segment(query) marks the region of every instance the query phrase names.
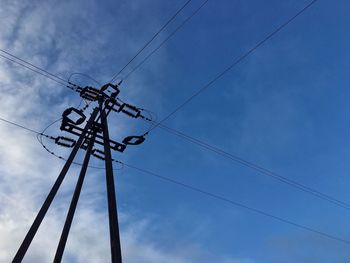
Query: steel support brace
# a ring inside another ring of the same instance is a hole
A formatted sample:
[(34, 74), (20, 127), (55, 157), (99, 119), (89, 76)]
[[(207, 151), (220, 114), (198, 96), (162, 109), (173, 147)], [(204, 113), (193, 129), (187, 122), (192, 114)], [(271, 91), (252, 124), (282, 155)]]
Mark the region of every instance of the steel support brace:
[(112, 263), (122, 263), (121, 247), (120, 242), (119, 229), (117, 209), (115, 189), (114, 181), (111, 151), (109, 143), (109, 134), (107, 120), (107, 115), (104, 108), (102, 103), (100, 103), (100, 112), (101, 122), (103, 133), (104, 141), (105, 163), (106, 175), (107, 193), (108, 203), (109, 221), (110, 237), (111, 255)]
[(22, 262), (23, 258), (27, 251), (38, 229), (50, 206), (54, 198), (58, 191), (60, 186), (64, 179), (78, 151), (89, 129), (91, 128), (99, 110), (98, 108), (95, 108), (83, 131), (68, 158), (58, 177), (55, 182), (48, 195), (29, 230), (23, 241), (12, 262), (14, 263), (18, 263)]
[(62, 259), (65, 247), (73, 219), (78, 202), (81, 191), (85, 177), (88, 166), (90, 159), (95, 138), (96, 131), (93, 131), (88, 143), (88, 145), (82, 166), (76, 186), (71, 202), (69, 209), (64, 226), (60, 239), (56, 252), (55, 257), (53, 263), (60, 263)]

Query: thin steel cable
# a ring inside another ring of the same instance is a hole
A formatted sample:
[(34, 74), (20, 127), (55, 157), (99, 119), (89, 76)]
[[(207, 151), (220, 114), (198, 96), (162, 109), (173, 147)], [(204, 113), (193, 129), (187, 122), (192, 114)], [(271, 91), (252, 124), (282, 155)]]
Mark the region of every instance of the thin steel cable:
[(32, 68), (22, 63), (10, 58), (0, 54), (0, 58), (1, 57), (12, 62), (13, 63), (17, 64), (30, 70), (47, 78), (53, 81), (70, 89), (72, 88), (68, 86), (66, 86), (68, 85), (54, 78), (49, 76), (50, 75), (45, 74), (42, 72)]
[(2, 121), (15, 126), (26, 130), (36, 134), (41, 134), (41, 133), (33, 129), (26, 127), (22, 125), (8, 120), (4, 118), (0, 117), (0, 121)]
[(203, 141), (184, 133), (169, 127), (162, 124), (158, 127), (174, 135), (184, 139), (205, 149), (215, 153), (229, 160), (259, 172), (259, 174), (267, 176), (287, 185), (288, 185), (306, 193), (310, 194), (316, 197), (348, 210), (350, 210), (350, 204), (347, 203), (329, 195), (321, 192), (315, 189), (293, 180), (278, 174), (270, 170), (232, 154), (215, 146), (209, 144)]
[(19, 56), (14, 55), (7, 51), (3, 49), (0, 49), (0, 52), (4, 53), (9, 56), (18, 60), (38, 70), (42, 71), (48, 75), (50, 75), (50, 76), (58, 79), (66, 83), (68, 83), (67, 80), (60, 77), (54, 74), (49, 72), (46, 70), (39, 67), (35, 65), (30, 62), (26, 61), (25, 60), (18, 57)]
[[(177, 136), (181, 137), (191, 142), (209, 150), (218, 154), (233, 161), (237, 162), (249, 168), (253, 169), (257, 171), (261, 174), (268, 176), (277, 180), (283, 183), (287, 184), (304, 192), (314, 195), (314, 196), (329, 202), (346, 209), (349, 210), (349, 204), (346, 203), (329, 195), (323, 193), (319, 191), (295, 181), (282, 176), (278, 174), (260, 166), (245, 160), (237, 156), (231, 154), (217, 147), (208, 144), (195, 138), (178, 131), (166, 126), (162, 125), (161, 127), (165, 130), (172, 133)], [(58, 120), (52, 123), (41, 132), (32, 129), (5, 119), (0, 117), (0, 121), (2, 121), (26, 130), (38, 134), (37, 138), (40, 144), (45, 148), (42, 140), (42, 136), (51, 137), (44, 133), (49, 127), (58, 121)], [(55, 155), (57, 158), (62, 159), (62, 157)], [(102, 168), (92, 167), (91, 168), (101, 169)], [(52, 154), (52, 151), (46, 150)]]
[(122, 162), (125, 167), (131, 168), (140, 172), (162, 180), (182, 187), (187, 189), (201, 194), (217, 200), (222, 201), (234, 206), (239, 207), (264, 216), (298, 228), (310, 232), (317, 234), (330, 239), (344, 243), (350, 245), (350, 241), (327, 233), (292, 221), (269, 213), (249, 206), (232, 200), (223, 196), (216, 194), (210, 192), (199, 188), (195, 186), (184, 183), (159, 174), (151, 171), (128, 164)]
[(67, 82), (70, 83), (70, 79), (75, 75), (80, 75), (93, 81), (100, 86), (102, 86), (102, 84), (98, 81), (92, 77), (87, 74), (78, 72), (73, 72), (75, 73), (71, 73), (69, 77)]
[(142, 51), (146, 49), (153, 40), (170, 24), (178, 15), (192, 0), (189, 0), (185, 2), (180, 9), (176, 11), (174, 15), (172, 15), (168, 21), (154, 34), (150, 40), (146, 42), (144, 46), (130, 59), (126, 65), (119, 70), (112, 78), (110, 82), (111, 83), (115, 80), (124, 69), (138, 56)]
[(43, 146), (42, 134), (45, 134), (46, 130), (50, 128), (53, 125), (58, 122), (62, 120), (62, 118), (59, 118), (52, 122), (44, 128), (42, 132), (37, 134), (37, 136), (36, 136), (38, 140), (42, 145), (43, 147), (44, 145)]
[(149, 131), (153, 130), (172, 116), (182, 108), (207, 89), (242, 61), (254, 52), (261, 46), (294, 20), (313, 5), (319, 0), (313, 0), (289, 19), (283, 23), (272, 32), (250, 49), (242, 55), (210, 81), (198, 90), (182, 103), (167, 115), (159, 122), (154, 126)]
[(141, 66), (156, 52), (174, 35), (176, 34), (178, 30), (179, 30), (188, 22), (207, 4), (209, 0), (205, 0), (192, 14), (188, 17), (173, 31), (169, 34), (167, 38), (166, 38), (152, 51), (138, 64), (130, 71), (129, 71), (125, 77), (123, 77), (123, 80), (125, 80)]
[[(350, 241), (342, 239), (326, 233), (314, 229), (291, 221), (265, 212), (234, 201), (227, 198), (221, 196), (184, 183), (175, 180), (138, 167), (120, 161), (114, 160), (114, 162), (121, 164), (126, 167), (132, 168), (141, 172), (163, 180), (183, 187), (188, 189), (208, 196), (215, 199), (226, 202), (231, 204), (251, 211), (274, 219), (279, 221), (302, 229), (321, 235), (325, 237), (345, 243), (350, 244)], [(10, 121), (0, 118), (0, 120), (11, 124), (26, 130), (36, 133), (42, 134), (34, 130)], [(104, 168), (89, 166), (90, 168), (99, 169), (104, 169)], [(64, 158), (59, 156), (55, 156), (60, 159), (64, 160)], [(74, 164), (81, 165), (80, 163), (76, 163)]]

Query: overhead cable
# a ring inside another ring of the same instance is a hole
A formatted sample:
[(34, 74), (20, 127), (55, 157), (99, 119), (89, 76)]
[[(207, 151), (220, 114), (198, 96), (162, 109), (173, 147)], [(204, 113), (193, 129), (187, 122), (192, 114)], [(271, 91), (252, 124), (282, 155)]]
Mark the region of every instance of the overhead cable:
[(168, 26), (178, 15), (192, 0), (187, 0), (181, 7), (180, 9), (176, 11), (164, 25), (152, 36), (150, 40), (148, 40), (140, 50), (123, 66), (112, 78), (110, 82), (111, 84), (119, 75), (135, 58), (152, 43), (154, 39)]
[(167, 115), (163, 118), (155, 125), (148, 131), (150, 131), (156, 128), (161, 124), (167, 120), (176, 113), (182, 108), (203, 92), (210, 87), (227, 73), (233, 69), (233, 68), (250, 55), (266, 42), (279, 32), (294, 20), (308, 9), (319, 0), (313, 0), (303, 8), (290, 18), (278, 27), (272, 32), (246, 52), (235, 60), (234, 62), (227, 67), (215, 77), (202, 87), (193, 94), (182, 103), (179, 105)]
[(11, 58), (5, 56), (1, 54), (0, 53), (0, 57), (1, 57), (12, 62), (13, 63), (17, 64), (30, 70), (47, 78), (59, 84), (69, 88), (66, 83), (61, 82), (63, 81), (58, 80), (55, 78), (51, 77), (51, 76), (44, 73), (40, 71), (30, 67), (29, 66), (24, 64), (24, 63), (19, 62)]
[(174, 30), (154, 49), (139, 63), (128, 72), (123, 78), (123, 80), (125, 80), (141, 66), (156, 52), (174, 35), (176, 34), (178, 30), (179, 30), (201, 10), (204, 5), (206, 5), (209, 0), (205, 0), (192, 14), (188, 17)]
[[(313, 233), (338, 241), (348, 244), (350, 244), (350, 241), (335, 236), (312, 228), (292, 221), (278, 216), (276, 216), (266, 212), (229, 199), (220, 195), (216, 194), (210, 192), (191, 185), (187, 184), (159, 174), (150, 171), (139, 167), (116, 160), (113, 161), (121, 164), (126, 167), (128, 167), (148, 175), (155, 177), (164, 181), (172, 183), (187, 189), (207, 196), (230, 204), (253, 212), (264, 216), (272, 218), (276, 220)], [(0, 120), (32, 132), (39, 134), (43, 134), (31, 129), (26, 127), (22, 125), (12, 122), (2, 118)], [(89, 167), (97, 169), (104, 169), (101, 167)], [(79, 162), (75, 164), (81, 165)]]
[(40, 71), (41, 71), (54, 78), (58, 78), (56, 79), (60, 80), (65, 83), (68, 83), (67, 80), (60, 77), (52, 73), (48, 72), (48, 71), (37, 66), (30, 62), (26, 61), (15, 55), (14, 55), (7, 51), (3, 49), (0, 49), (0, 52), (4, 53), (9, 56), (22, 62)]
[(202, 189), (192, 185), (187, 184), (159, 174), (150, 171), (139, 167), (121, 162), (126, 167), (131, 168), (140, 172), (170, 183), (175, 184), (182, 187), (187, 189), (217, 200), (228, 203), (228, 204), (248, 210), (257, 214), (265, 216), (281, 222), (298, 228), (310, 232), (320, 235), (324, 237), (344, 243), (350, 245), (350, 241), (315, 229), (295, 222), (269, 213), (259, 209), (254, 208), (239, 202), (237, 202), (225, 197)]
[(216, 146), (211, 145), (203, 141), (193, 137), (180, 131), (174, 129), (160, 123), (159, 127), (164, 130), (174, 135), (186, 140), (203, 148), (210, 151), (215, 153), (225, 158), (240, 164), (244, 166), (259, 172), (259, 174), (267, 176), (280, 182), (321, 199), (348, 210), (350, 210), (350, 204), (349, 204), (322, 192), (296, 181), (280, 175), (272, 171), (261, 166), (246, 160), (236, 155), (234, 155)]

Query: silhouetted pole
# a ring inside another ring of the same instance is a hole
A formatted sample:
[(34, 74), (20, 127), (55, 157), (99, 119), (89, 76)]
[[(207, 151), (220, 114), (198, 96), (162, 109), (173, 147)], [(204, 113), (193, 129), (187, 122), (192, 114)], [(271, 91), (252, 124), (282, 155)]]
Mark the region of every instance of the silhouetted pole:
[(91, 154), (94, 143), (96, 131), (93, 130), (91, 136), (88, 140), (88, 144), (86, 152), (80, 173), (74, 193), (71, 202), (69, 209), (64, 226), (60, 239), (56, 252), (54, 260), (54, 263), (60, 263), (62, 259), (65, 247), (73, 219), (81, 191), (88, 166), (90, 159)]
[[(57, 248), (54, 259), (54, 263), (60, 263), (62, 259), (72, 223), (88, 167), (91, 155), (97, 158), (104, 160), (105, 164), (106, 181), (108, 208), (110, 240), (111, 254), (112, 263), (122, 263), (121, 245), (120, 240), (117, 205), (113, 173), (113, 162), (111, 150), (123, 152), (128, 145), (138, 145), (144, 142), (146, 133), (142, 135), (134, 135), (125, 137), (121, 143), (110, 139), (109, 134), (107, 118), (112, 111), (125, 114), (132, 118), (147, 118), (142, 115), (142, 109), (122, 101), (117, 97), (119, 93), (118, 85), (107, 83), (99, 89), (89, 86), (76, 88), (81, 97), (89, 102), (84, 108), (78, 109), (73, 107), (67, 108), (64, 112), (60, 129), (65, 132), (78, 136), (78, 140), (63, 136), (55, 137), (45, 135), (59, 145), (65, 147), (74, 147), (60, 173), (38, 213), (15, 256), (12, 263), (21, 263), (39, 227), (47, 212), (80, 148), (86, 150), (86, 152), (82, 166), (72, 198), (65, 222)], [(83, 111), (89, 106), (91, 102), (98, 102), (98, 106), (93, 111), (84, 128), (80, 127), (86, 120), (86, 116)], [(103, 145), (105, 151), (95, 148), (94, 144)], [(64, 158), (56, 155), (60, 160)], [(42, 142), (43, 147), (47, 149), (45, 145)], [(54, 155), (54, 152), (48, 151)]]
[(105, 163), (106, 175), (107, 193), (108, 203), (109, 221), (110, 237), (111, 255), (112, 263), (122, 263), (121, 247), (120, 242), (119, 229), (117, 209), (115, 189), (113, 171), (111, 152), (109, 141), (109, 134), (107, 120), (107, 116), (101, 102), (100, 107), (101, 121), (101, 125), (103, 133), (104, 143)]
[(59, 188), (65, 177), (67, 172), (75, 157), (84, 139), (87, 132), (91, 127), (98, 113), (99, 109), (96, 107), (87, 123), (78, 140), (68, 158), (58, 177), (55, 182), (48, 195), (36, 217), (33, 223), (23, 241), (14, 258), (12, 262), (14, 263), (18, 263), (22, 262), (23, 258), (27, 251), (38, 229), (50, 206)]

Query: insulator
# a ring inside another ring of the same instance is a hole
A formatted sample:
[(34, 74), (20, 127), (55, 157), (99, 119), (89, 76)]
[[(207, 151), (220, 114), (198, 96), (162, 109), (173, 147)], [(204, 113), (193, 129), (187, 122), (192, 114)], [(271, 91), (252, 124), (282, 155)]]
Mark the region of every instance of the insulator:
[(140, 117), (141, 113), (141, 111), (136, 107), (132, 105), (124, 103), (124, 105), (123, 103), (119, 109), (119, 112), (122, 112), (131, 117), (136, 118)]
[(67, 137), (60, 136), (55, 139), (55, 143), (61, 146), (70, 148), (74, 147), (74, 146), (76, 142), (75, 140)]
[(145, 137), (141, 136), (127, 136), (129, 137), (125, 137), (122, 142), (127, 145), (138, 145), (144, 142), (145, 141)]
[[(85, 121), (86, 117), (81, 110), (72, 107), (65, 110), (62, 115), (63, 119), (62, 120), (62, 124), (65, 123), (71, 123), (76, 125), (80, 125), (81, 124)], [(72, 117), (76, 119), (77, 120), (72, 119)]]
[(100, 91), (97, 89), (92, 87), (86, 86), (88, 87), (85, 87), (81, 90), (80, 95), (83, 98), (90, 101), (97, 101), (100, 97)]

